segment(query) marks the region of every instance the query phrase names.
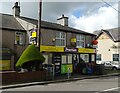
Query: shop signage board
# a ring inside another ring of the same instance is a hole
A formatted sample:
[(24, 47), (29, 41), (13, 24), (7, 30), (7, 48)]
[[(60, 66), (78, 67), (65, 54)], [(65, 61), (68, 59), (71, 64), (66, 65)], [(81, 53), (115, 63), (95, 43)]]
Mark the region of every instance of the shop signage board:
[(73, 67), (72, 64), (62, 64), (61, 67), (61, 74), (65, 74), (68, 73), (68, 68), (70, 68), (70, 73), (74, 72), (73, 71)]
[(40, 46), (40, 50), (42, 51), (51, 52), (64, 52), (64, 47), (60, 47), (52, 46)]
[(95, 53), (95, 49), (83, 48), (78, 48), (78, 52), (81, 53)]
[(85, 48), (71, 48), (65, 47), (51, 46), (45, 46), (41, 45), (40, 47), (41, 53), (42, 51), (49, 52), (65, 52), (78, 53), (95, 53), (95, 49)]

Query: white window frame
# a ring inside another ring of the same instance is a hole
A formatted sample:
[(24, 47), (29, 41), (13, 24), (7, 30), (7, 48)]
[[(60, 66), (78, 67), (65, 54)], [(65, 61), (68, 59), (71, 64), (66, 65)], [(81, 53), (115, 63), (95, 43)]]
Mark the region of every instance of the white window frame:
[[(17, 31), (15, 33), (15, 44), (20, 45), (25, 45), (25, 32), (21, 32)], [(17, 35), (19, 38), (18, 37), (19, 41), (18, 39), (19, 42), (17, 42)]]
[[(56, 38), (55, 45), (57, 46), (61, 46), (65, 47), (66, 45), (66, 33), (64, 32), (56, 32), (55, 40)], [(57, 40), (61, 40), (58, 42), (61, 44), (57, 45), (57, 43), (58, 43)], [(64, 45), (62, 45), (62, 39), (64, 41)], [(59, 34), (59, 37), (56, 36)], [(64, 36), (63, 37), (63, 35), (64, 35)]]
[[(85, 46), (85, 36), (81, 34), (77, 34), (76, 37), (76, 47), (79, 48), (84, 48)], [(80, 43), (84, 43), (82, 47), (82, 45), (77, 45)], [(82, 38), (83, 38), (83, 39), (82, 40)], [(79, 43), (78, 44), (78, 42), (79, 42)]]

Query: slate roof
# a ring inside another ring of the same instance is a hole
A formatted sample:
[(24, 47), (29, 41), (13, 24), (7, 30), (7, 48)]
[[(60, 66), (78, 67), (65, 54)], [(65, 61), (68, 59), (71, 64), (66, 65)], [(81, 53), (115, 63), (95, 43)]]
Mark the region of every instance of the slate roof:
[[(53, 29), (63, 31), (76, 33), (80, 33), (88, 35), (92, 35), (97, 36), (94, 34), (90, 33), (80, 30), (70, 27), (66, 26), (63, 26), (59, 24), (45, 21), (42, 21), (41, 23), (41, 27), (44, 28)], [(37, 23), (39, 22), (35, 19), (28, 18), (24, 17), (19, 17), (22, 19), (35, 25), (39, 24)]]
[(94, 31), (93, 33), (97, 35), (97, 38), (99, 38), (99, 37), (102, 33), (106, 33), (114, 42), (120, 42), (120, 27), (116, 28), (110, 29), (103, 30), (103, 29), (100, 31)]
[(5, 14), (1, 14), (0, 12), (0, 15), (2, 19), (1, 22), (2, 20), (2, 28), (8, 29), (19, 30), (24, 30), (24, 28), (20, 25), (18, 21), (16, 21), (16, 19), (11, 15)]
[[(88, 35), (92, 35), (97, 36), (95, 34), (89, 33), (81, 30), (75, 29), (71, 27), (65, 26), (63, 26), (59, 24), (45, 21), (42, 21), (41, 24), (42, 29), (43, 28), (50, 29), (54, 29), (60, 31), (64, 31), (68, 32), (79, 33)], [(2, 14), (0, 12), (0, 15), (2, 15), (2, 28), (7, 28), (11, 29), (24, 30), (24, 29), (20, 24), (13, 16), (14, 15)], [(38, 24), (38, 21), (35, 19), (28, 18), (24, 17), (18, 17), (21, 19), (33, 24), (36, 25)]]

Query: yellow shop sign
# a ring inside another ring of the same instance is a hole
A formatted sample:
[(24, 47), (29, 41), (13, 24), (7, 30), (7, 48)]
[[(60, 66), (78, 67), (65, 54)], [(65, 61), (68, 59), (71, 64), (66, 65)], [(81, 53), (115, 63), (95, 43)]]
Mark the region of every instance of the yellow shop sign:
[[(52, 46), (47, 46), (41, 45), (40, 48), (41, 53), (42, 51), (47, 52), (65, 52), (65, 48), (64, 47)], [(83, 48), (75, 48), (79, 50), (75, 52), (82, 53), (95, 53), (95, 49)]]
[(83, 48), (78, 48), (78, 52), (81, 53), (95, 53), (95, 49)]
[(0, 70), (10, 70), (11, 69), (10, 66), (10, 60), (0, 60)]
[(42, 46), (44, 45), (40, 46), (41, 53), (42, 51), (49, 52), (64, 52), (64, 47), (51, 46)]

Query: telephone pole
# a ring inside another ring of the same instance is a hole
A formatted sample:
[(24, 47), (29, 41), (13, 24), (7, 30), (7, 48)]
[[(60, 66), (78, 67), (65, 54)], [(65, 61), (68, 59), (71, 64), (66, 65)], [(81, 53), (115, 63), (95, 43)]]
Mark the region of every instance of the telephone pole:
[(42, 10), (42, 0), (40, 0), (39, 3), (39, 7), (38, 12), (39, 10), (38, 15), (38, 25), (37, 34), (37, 38), (38, 50), (40, 51), (41, 38), (41, 16), (42, 12), (41, 14)]

